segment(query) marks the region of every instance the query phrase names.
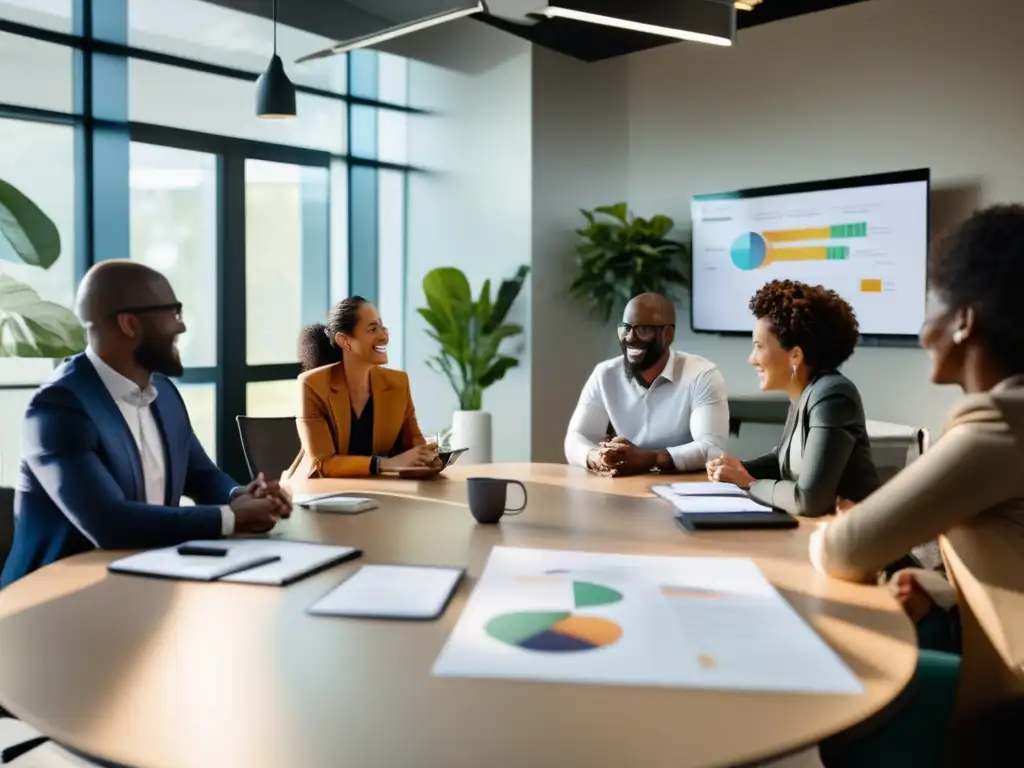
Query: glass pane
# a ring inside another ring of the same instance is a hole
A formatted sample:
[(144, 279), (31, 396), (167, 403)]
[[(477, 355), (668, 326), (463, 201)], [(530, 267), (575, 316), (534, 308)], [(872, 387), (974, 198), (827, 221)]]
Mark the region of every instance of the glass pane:
[(0, 33), (0, 71), (6, 74), (0, 78), (0, 101), (10, 104), (33, 107), (68, 113), (73, 112), (73, 62), (74, 50), (69, 47), (7, 33)]
[(406, 58), (383, 52), (378, 52), (378, 99), (383, 102), (402, 105), (408, 105), (408, 62)]
[(247, 415), (257, 417), (268, 417), (295, 416), (297, 411), (298, 384), (295, 379), (259, 382), (248, 382), (247, 387)]
[[(0, 178), (12, 184), (34, 201), (55, 223), (61, 239), (61, 256), (47, 271), (20, 263), (5, 238), (0, 238), (0, 272), (31, 287), (44, 299), (69, 307), (73, 306), (75, 291), (75, 148), (74, 130), (68, 126), (4, 119), (0, 119), (0, 145), (5, 149), (0, 154)], [(34, 384), (46, 380), (52, 372), (53, 364), (51, 360), (1, 358), (0, 363), (0, 384)]]
[(193, 384), (176, 383), (186, 407), (192, 426), (193, 430), (204, 449), (213, 461), (217, 462), (216, 427), (216, 385), (211, 383)]
[(348, 188), (347, 165), (341, 161), (333, 161), (330, 170), (330, 268), (330, 303), (332, 304), (348, 296), (349, 286)]
[(404, 368), (404, 313), (405, 293), (404, 289), (405, 265), (405, 172), (382, 169), (379, 174), (378, 185), (378, 278), (379, 310), (390, 334), (388, 354), (390, 368)]
[(405, 165), (408, 161), (408, 113), (394, 110), (380, 109), (377, 116), (378, 137), (377, 142), (377, 160)]
[(129, 115), (131, 120), (267, 142), (312, 148), (339, 154), (344, 153), (346, 144), (345, 105), (344, 101), (297, 93), (297, 118), (276, 120), (259, 119), (255, 115), (255, 87), (253, 82), (134, 59), (129, 59)]
[(29, 401), (35, 392), (35, 389), (19, 389), (17, 390), (0, 390), (0, 422), (5, 426), (0, 431), (0, 486), (15, 487), (22, 448), (22, 425)]
[[(247, 363), (251, 365), (296, 362), (298, 334), (304, 321), (303, 292), (304, 274), (311, 268), (318, 269), (318, 274), (308, 276), (310, 291), (326, 298), (327, 264), (327, 228), (322, 220), (310, 221), (306, 218), (324, 214), (329, 180), (328, 170), (254, 160), (246, 160), (246, 337)], [(319, 317), (327, 301), (317, 299), (316, 313)]]
[(131, 257), (159, 270), (169, 279), (183, 306), (184, 318), (188, 331), (177, 340), (182, 361), (186, 367), (212, 367), (217, 365), (218, 294), (217, 287), (217, 159), (215, 155), (179, 149), (132, 142), (130, 150), (130, 213)]
[[(169, 0), (129, 0), (129, 45), (252, 72), (262, 72), (267, 65), (271, 52), (274, 32), (272, 20), (200, 0), (173, 0), (173, 12), (168, 12)], [(344, 93), (347, 85), (347, 56), (339, 55), (300, 64), (293, 63), (298, 57), (330, 47), (336, 40), (283, 25), (277, 25), (277, 47), (289, 77), (294, 83)], [(267, 1), (264, 8), (269, 10), (271, 4)]]
[(0, 0), (0, 19), (16, 22), (38, 27), (69, 33), (73, 31), (73, 0)]

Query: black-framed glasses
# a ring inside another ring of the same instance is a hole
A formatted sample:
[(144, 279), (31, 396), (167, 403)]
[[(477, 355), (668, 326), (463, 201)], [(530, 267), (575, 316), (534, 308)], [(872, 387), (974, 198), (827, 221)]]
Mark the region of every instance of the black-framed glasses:
[(617, 325), (618, 336), (620, 340), (624, 339), (632, 332), (637, 339), (644, 340), (650, 340), (654, 338), (658, 332), (667, 327), (674, 327), (674, 324), (631, 324), (623, 322)]
[(177, 320), (181, 322), (183, 311), (183, 305), (179, 302), (166, 304), (139, 306), (131, 306), (121, 308), (110, 314), (116, 316), (122, 314), (145, 314), (157, 312), (172, 312)]

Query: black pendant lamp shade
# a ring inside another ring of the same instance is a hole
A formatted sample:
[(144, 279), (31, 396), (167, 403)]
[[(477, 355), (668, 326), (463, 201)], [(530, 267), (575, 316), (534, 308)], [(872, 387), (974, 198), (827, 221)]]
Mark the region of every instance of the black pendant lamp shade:
[(274, 51), (266, 69), (256, 81), (256, 113), (258, 117), (270, 119), (296, 116), (296, 92), (294, 86), (285, 73), (282, 61), (276, 50), (277, 14), (277, 0), (274, 0), (273, 16), (274, 28)]

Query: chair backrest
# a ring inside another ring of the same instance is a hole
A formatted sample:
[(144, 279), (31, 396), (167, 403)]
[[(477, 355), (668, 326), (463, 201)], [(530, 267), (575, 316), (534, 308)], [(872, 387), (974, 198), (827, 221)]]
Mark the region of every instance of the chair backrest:
[(260, 417), (238, 416), (236, 418), (243, 450), (251, 476), (254, 477), (262, 471), (267, 479), (276, 479), (291, 466), (300, 450), (301, 446), (294, 417)]
[(0, 569), (1, 571), (13, 543), (14, 525), (14, 511), (15, 489), (7, 487), (0, 487)]

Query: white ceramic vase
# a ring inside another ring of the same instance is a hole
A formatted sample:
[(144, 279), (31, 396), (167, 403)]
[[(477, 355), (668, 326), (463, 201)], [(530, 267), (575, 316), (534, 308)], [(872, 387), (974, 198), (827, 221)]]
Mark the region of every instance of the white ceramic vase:
[(483, 411), (466, 411), (458, 410), (453, 413), (451, 444), (453, 448), (469, 448), (467, 452), (459, 458), (459, 464), (475, 464), (492, 463), (492, 423), (491, 414)]

